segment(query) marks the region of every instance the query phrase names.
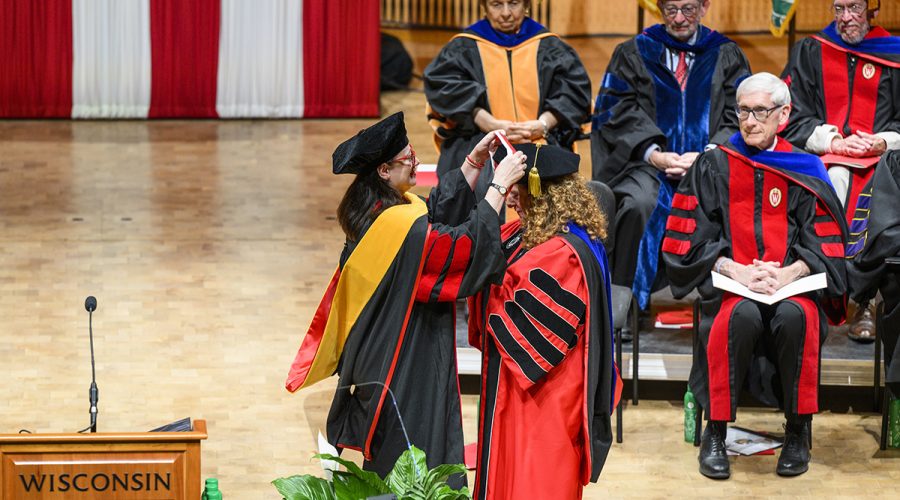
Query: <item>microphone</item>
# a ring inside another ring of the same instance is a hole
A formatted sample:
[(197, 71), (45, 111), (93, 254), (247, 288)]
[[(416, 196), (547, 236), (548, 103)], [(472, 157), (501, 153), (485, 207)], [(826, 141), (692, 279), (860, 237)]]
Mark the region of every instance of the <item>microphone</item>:
[(88, 296), (85, 301), (85, 308), (89, 315), (89, 331), (91, 358), (92, 380), (89, 391), (90, 409), (90, 426), (80, 432), (84, 432), (88, 430), (92, 433), (96, 433), (96, 423), (98, 411), (97, 405), (99, 397), (99, 393), (95, 378), (95, 365), (92, 330), (92, 312), (97, 309), (97, 299), (93, 296)]

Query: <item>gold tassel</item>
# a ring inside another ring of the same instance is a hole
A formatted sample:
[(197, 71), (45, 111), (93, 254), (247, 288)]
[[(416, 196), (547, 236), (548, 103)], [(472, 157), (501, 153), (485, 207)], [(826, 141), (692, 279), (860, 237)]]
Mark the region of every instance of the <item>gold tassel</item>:
[(540, 176), (538, 170), (538, 156), (541, 145), (536, 143), (535, 156), (533, 166), (528, 175), (528, 182), (529, 192), (533, 198), (539, 197), (542, 193)]

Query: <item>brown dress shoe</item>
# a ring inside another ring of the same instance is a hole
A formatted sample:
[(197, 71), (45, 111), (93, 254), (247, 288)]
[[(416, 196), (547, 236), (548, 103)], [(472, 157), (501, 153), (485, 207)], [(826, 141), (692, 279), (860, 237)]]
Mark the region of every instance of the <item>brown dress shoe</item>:
[(850, 321), (850, 326), (848, 332), (848, 337), (852, 340), (863, 343), (872, 343), (875, 339), (874, 308), (874, 304), (860, 304), (857, 309), (856, 313)]

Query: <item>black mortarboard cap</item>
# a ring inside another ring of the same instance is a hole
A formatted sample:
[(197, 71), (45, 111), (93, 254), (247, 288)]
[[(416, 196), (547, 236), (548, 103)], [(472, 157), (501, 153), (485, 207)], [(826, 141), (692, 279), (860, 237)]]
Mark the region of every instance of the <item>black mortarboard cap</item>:
[[(521, 184), (528, 184), (530, 193), (534, 196), (541, 196), (540, 181), (554, 179), (579, 172), (580, 155), (558, 146), (527, 143), (515, 145), (515, 149), (522, 152), (526, 155), (526, 174), (517, 182)], [(499, 163), (507, 154), (506, 149), (501, 146), (494, 155), (495, 161)]]
[(403, 112), (398, 112), (359, 132), (353, 137), (345, 141), (337, 147), (332, 156), (334, 174), (359, 174), (389, 161), (404, 149), (409, 143), (405, 126)]

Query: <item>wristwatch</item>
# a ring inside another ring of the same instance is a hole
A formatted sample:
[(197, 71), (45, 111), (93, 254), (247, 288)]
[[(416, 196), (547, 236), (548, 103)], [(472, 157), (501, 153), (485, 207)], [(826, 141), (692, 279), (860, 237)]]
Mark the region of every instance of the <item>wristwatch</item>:
[(508, 188), (504, 186), (500, 185), (496, 183), (491, 183), (490, 186), (491, 187), (495, 188), (502, 196), (506, 196), (508, 192)]

